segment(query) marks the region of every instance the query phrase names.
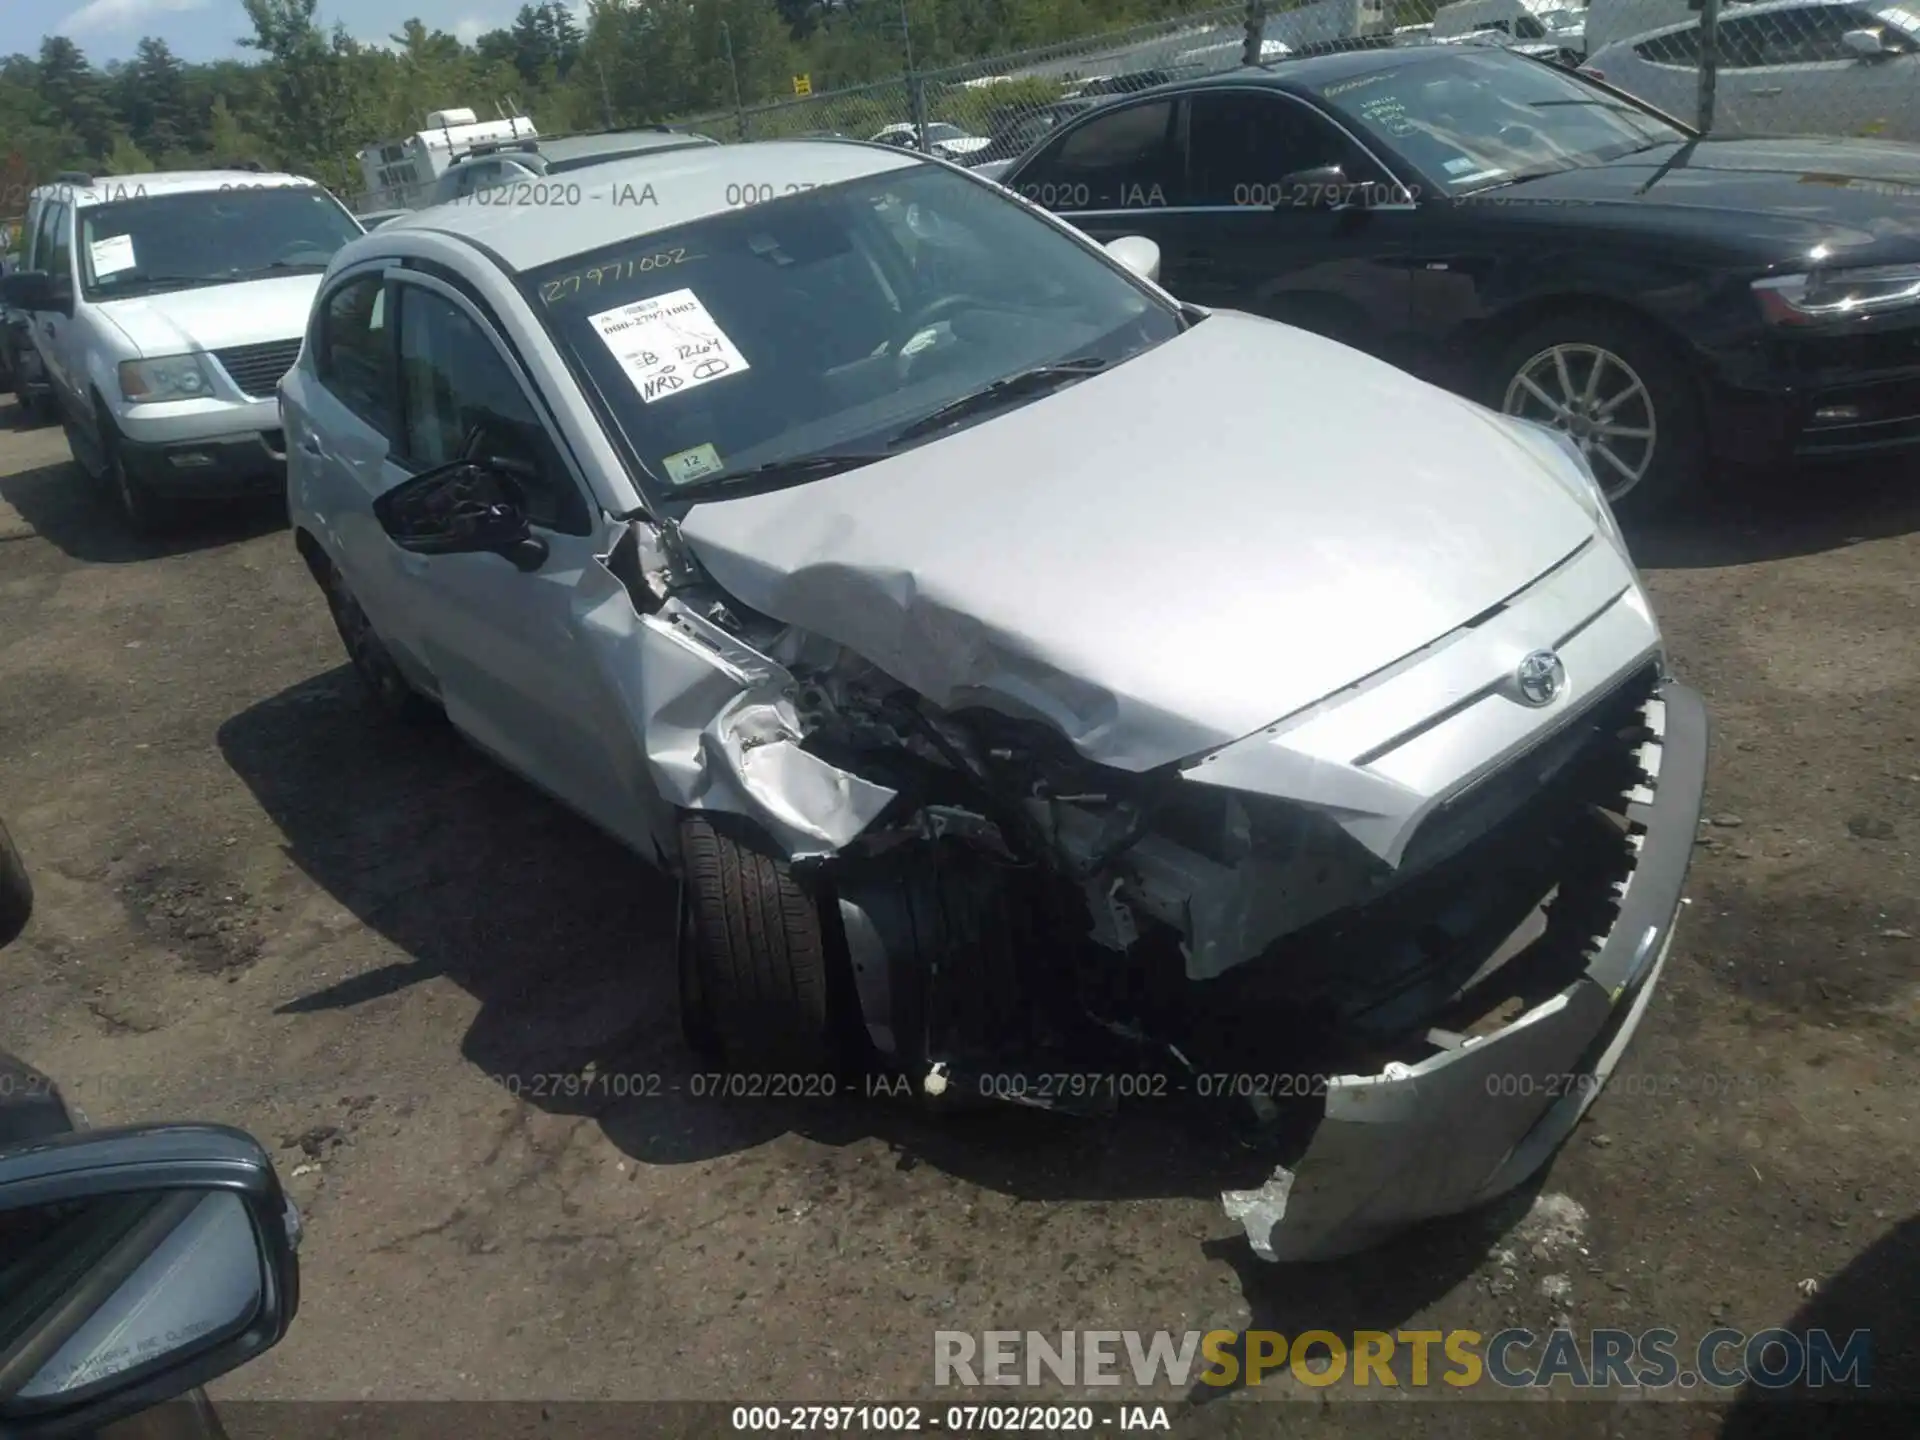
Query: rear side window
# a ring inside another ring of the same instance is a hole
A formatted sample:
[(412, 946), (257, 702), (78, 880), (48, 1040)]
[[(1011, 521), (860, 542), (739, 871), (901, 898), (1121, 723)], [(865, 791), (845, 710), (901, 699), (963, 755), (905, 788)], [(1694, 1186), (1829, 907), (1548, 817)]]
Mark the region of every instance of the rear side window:
[[(1691, 68), (1697, 67), (1700, 57), (1700, 32), (1696, 27), (1650, 38), (1634, 45), (1634, 52), (1641, 59), (1650, 63)], [(1722, 39), (1725, 38), (1723, 21)]]
[(1180, 183), (1171, 138), (1175, 108), (1171, 100), (1118, 107), (1060, 137), (1013, 178), (1013, 187), (1025, 198), (1053, 210), (1111, 209), (1149, 203), (1156, 186), (1165, 195)]
[(349, 282), (332, 292), (321, 311), (314, 353), (316, 370), (324, 386), (348, 409), (391, 440), (396, 431), (391, 372), (391, 336), (384, 278), (375, 274)]

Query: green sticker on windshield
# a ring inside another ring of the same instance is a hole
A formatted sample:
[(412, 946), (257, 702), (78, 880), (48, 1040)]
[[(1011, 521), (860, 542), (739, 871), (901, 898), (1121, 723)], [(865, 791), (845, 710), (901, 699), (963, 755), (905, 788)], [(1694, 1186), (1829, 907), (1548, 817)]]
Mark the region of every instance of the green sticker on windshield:
[(666, 456), (661, 463), (669, 481), (676, 485), (682, 485), (721, 471), (724, 466), (714, 446), (709, 443)]

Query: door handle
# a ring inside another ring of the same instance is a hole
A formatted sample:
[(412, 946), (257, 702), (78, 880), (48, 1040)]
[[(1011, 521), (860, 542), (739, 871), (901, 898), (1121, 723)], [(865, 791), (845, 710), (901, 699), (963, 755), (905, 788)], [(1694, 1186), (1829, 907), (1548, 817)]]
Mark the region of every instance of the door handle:
[(1754, 89), (1748, 92), (1753, 97), (1776, 97), (1783, 93), (1784, 87), (1775, 86)]
[(308, 433), (300, 436), (298, 443), (303, 451), (317, 458), (324, 458), (325, 452), (316, 435)]
[(51, 321), (44, 321), (42, 324), (42, 333), (51, 339), (55, 334), (55, 327)]

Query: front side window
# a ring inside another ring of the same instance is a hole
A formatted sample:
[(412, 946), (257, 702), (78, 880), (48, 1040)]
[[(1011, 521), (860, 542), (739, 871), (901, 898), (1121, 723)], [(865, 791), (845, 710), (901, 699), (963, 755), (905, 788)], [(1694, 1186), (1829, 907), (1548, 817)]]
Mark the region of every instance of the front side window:
[(916, 441), (902, 433), (942, 405), (1039, 365), (1090, 358), (1114, 366), (1179, 332), (1178, 313), (1073, 238), (988, 186), (933, 164), (915, 164), (723, 213), (542, 268), (524, 282), (546, 325), (604, 402), (606, 416), (649, 475), (666, 488), (825, 453), (873, 453)]
[(344, 406), (390, 439), (396, 434), (390, 359), (392, 334), (387, 322), (385, 282), (380, 275), (370, 275), (344, 284), (332, 292), (321, 307), (313, 338), (314, 365), (321, 382)]
[(81, 214), (79, 253), (82, 286), (88, 299), (100, 301), (294, 274), (322, 272), (340, 247), (363, 232), (345, 209), (326, 192), (311, 186), (245, 185), (221, 190), (144, 196), (87, 208)]
[(1315, 88), (1320, 98), (1360, 132), (1416, 165), (1443, 193), (1456, 196), (1536, 176), (1611, 162), (1625, 155), (1686, 139), (1685, 133), (1643, 107), (1591, 85), (1570, 72), (1491, 49), (1427, 57), (1357, 76), (1324, 82)]
[(62, 201), (49, 204), (40, 262), (42, 269), (59, 278), (70, 280), (73, 274), (73, 254), (71, 218), (74, 213), (72, 207)]
[(52, 272), (57, 226), (65, 208), (56, 201), (47, 200), (42, 203), (29, 253), (29, 269)]
[(1333, 126), (1297, 101), (1277, 96), (1228, 91), (1200, 91), (1189, 97), (1189, 185), (1182, 195), (1169, 188), (1169, 202), (1199, 206), (1270, 206), (1280, 202), (1284, 177), (1317, 166), (1344, 166), (1349, 180), (1358, 183), (1375, 178), (1360, 167), (1366, 162)]
[(580, 495), (550, 435), (491, 336), (453, 301), (415, 283), (400, 287), (400, 373), (402, 404), (402, 452), (418, 472), (466, 458), (484, 458), (510, 474), (526, 493), (528, 520), (541, 527), (584, 533), (586, 514)]
[(1150, 191), (1154, 184), (1164, 185), (1174, 172), (1175, 155), (1172, 139), (1175, 105), (1169, 100), (1116, 107), (1060, 136), (1009, 181), (1018, 193), (1053, 210), (1121, 208), (1135, 191)]

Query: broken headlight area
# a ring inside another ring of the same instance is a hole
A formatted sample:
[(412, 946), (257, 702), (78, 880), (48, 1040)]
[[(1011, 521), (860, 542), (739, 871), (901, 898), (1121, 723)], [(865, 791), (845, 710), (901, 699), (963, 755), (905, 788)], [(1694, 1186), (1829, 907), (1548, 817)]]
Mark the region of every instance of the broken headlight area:
[(859, 669), (795, 674), (806, 751), (895, 796), (857, 839), (813, 867), (858, 989), (866, 1031), (883, 1057), (945, 1094), (989, 1093), (1068, 1105), (1125, 1097), (1052, 1095), (1039, 1083), (1017, 1097), (976, 1077), (1047, 1073), (1104, 1059), (1132, 1069), (1156, 1064), (1185, 1090), (1200, 1072), (1302, 1070), (1310, 1060), (1474, 1032), (1469, 1009), (1497, 979), (1510, 1013), (1567, 980), (1608, 920), (1635, 856), (1625, 797), (1644, 781), (1645, 714), (1656, 676), (1650, 667), (1508, 765), (1433, 812), (1397, 867), (1388, 867), (1321, 813), (1297, 803), (1189, 784), (1176, 767), (1136, 776), (1089, 765), (1048, 729), (984, 711), (947, 716)]

